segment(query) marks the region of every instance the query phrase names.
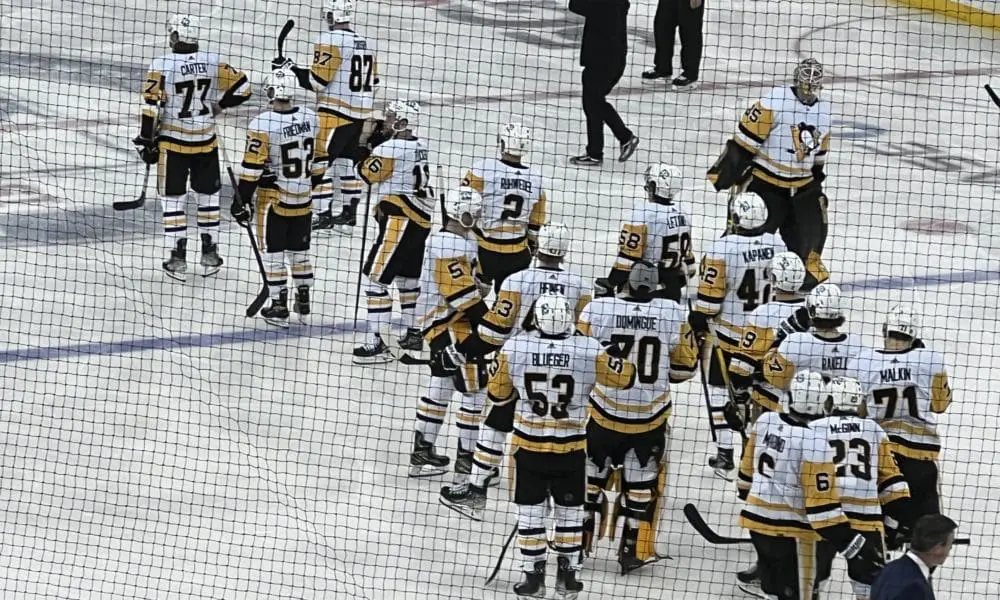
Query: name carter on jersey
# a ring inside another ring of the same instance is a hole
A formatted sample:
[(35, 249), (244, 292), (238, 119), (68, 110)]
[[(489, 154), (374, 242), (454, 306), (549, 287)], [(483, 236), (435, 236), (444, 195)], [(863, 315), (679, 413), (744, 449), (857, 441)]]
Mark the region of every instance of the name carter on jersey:
[(531, 353), (531, 365), (538, 367), (568, 367), (570, 364), (571, 358), (569, 354), (561, 353), (557, 354), (547, 353), (543, 354), (539, 353)]
[(180, 66), (180, 71), (182, 75), (209, 75), (208, 66), (206, 63), (199, 62), (197, 63), (185, 63)]

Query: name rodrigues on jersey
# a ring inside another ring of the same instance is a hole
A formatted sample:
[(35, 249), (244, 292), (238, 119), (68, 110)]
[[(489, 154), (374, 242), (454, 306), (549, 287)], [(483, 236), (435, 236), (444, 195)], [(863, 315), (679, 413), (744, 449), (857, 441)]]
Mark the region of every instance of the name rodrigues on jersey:
[(503, 190), (516, 189), (528, 193), (532, 193), (532, 182), (518, 178), (501, 178), (500, 183), (500, 188)]
[(760, 248), (753, 248), (746, 250), (742, 253), (745, 262), (749, 263), (752, 262), (760, 262), (772, 260), (775, 254), (773, 248), (769, 247), (764, 247)]
[(783, 452), (786, 442), (784, 438), (775, 434), (769, 433), (764, 436), (763, 445), (768, 448), (772, 449), (779, 453)]
[(616, 328), (652, 330), (657, 329), (658, 325), (658, 318), (650, 316), (616, 315)]
[(309, 133), (313, 131), (310, 123), (306, 122), (299, 123), (298, 121), (282, 127), (282, 133), (283, 137), (294, 137), (304, 133)]
[(840, 356), (822, 357), (822, 371), (842, 371), (846, 370), (849, 361), (848, 357)]
[(180, 71), (182, 75), (209, 75), (207, 63), (198, 62), (196, 63), (185, 63), (180, 66)]
[(905, 381), (912, 381), (911, 370), (909, 367), (896, 367), (894, 368), (884, 369), (880, 371), (881, 382), (883, 383)]
[(831, 434), (860, 433), (861, 431), (861, 425), (858, 423), (847, 422), (849, 423), (835, 423), (830, 425), (829, 430)]
[(571, 359), (570, 354), (560, 353), (531, 353), (531, 365), (541, 367), (569, 367)]

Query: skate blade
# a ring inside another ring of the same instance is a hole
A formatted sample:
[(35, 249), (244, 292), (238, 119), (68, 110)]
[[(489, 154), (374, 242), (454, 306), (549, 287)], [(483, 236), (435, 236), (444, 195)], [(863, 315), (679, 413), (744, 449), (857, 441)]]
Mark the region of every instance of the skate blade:
[(186, 272), (174, 272), (164, 269), (163, 268), (163, 272), (170, 278), (177, 281), (183, 282), (187, 282)]
[(733, 475), (733, 470), (727, 470), (719, 468), (715, 468), (714, 472), (716, 476), (728, 482), (732, 482), (734, 480)]
[(355, 228), (356, 227), (352, 226), (339, 225), (333, 227), (330, 231), (335, 234), (342, 236), (352, 236)]
[(411, 465), (409, 471), (408, 476), (412, 478), (424, 478), (442, 475), (448, 472), (448, 467), (436, 467), (429, 465)]
[(762, 589), (759, 584), (755, 585), (739, 582), (736, 587), (745, 594), (763, 600), (777, 600), (777, 597), (766, 593)]
[(300, 314), (296, 313), (297, 315), (297, 320), (300, 324), (305, 325), (309, 325), (310, 323), (309, 314)]
[(215, 266), (207, 267), (203, 266), (203, 271), (198, 274), (205, 278), (213, 276), (221, 270), (221, 266)]
[(441, 504), (463, 516), (467, 517), (472, 520), (479, 522), (483, 521), (482, 515), (483, 511), (481, 510), (472, 509), (463, 505), (452, 503), (439, 496), (439, 500)]
[(362, 357), (354, 356), (351, 361), (355, 364), (367, 365), (382, 364), (392, 362), (393, 358), (389, 352), (372, 357)]
[(619, 564), (621, 568), (620, 570), (622, 575), (626, 575), (642, 568), (656, 563), (662, 560), (673, 560), (669, 555), (656, 555), (643, 561), (625, 565)]
[(287, 319), (265, 318), (264, 317), (264, 321), (269, 324), (280, 328), (285, 329), (289, 328), (289, 324)]
[(536, 593), (528, 594), (520, 594), (514, 591), (516, 598), (545, 598), (546, 590), (543, 586)]
[(555, 598), (558, 600), (576, 600), (578, 597), (580, 592), (574, 591), (561, 591), (557, 589), (556, 591)]
[(669, 87), (674, 91), (681, 93), (689, 92), (695, 90), (700, 86), (700, 82), (695, 82), (685, 86), (675, 86), (671, 83)]

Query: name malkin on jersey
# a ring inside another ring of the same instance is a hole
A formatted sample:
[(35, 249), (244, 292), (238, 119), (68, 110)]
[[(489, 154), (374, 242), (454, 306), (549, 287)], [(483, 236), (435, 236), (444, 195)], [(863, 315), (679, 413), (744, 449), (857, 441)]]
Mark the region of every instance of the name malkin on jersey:
[(538, 367), (569, 367), (571, 359), (570, 354), (560, 353), (531, 353), (531, 365)]
[(881, 382), (884, 383), (904, 381), (912, 381), (911, 370), (909, 367), (895, 367), (893, 368), (884, 369), (880, 371)]

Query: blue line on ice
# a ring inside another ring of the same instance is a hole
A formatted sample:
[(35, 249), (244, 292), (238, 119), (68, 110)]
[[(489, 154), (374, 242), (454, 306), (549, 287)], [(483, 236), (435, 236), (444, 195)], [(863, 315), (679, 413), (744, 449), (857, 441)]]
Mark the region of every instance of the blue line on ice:
[[(285, 330), (251, 327), (210, 334), (179, 335), (170, 337), (138, 338), (112, 342), (86, 343), (29, 348), (0, 351), (0, 364), (36, 360), (48, 360), (71, 359), (87, 356), (117, 355), (152, 350), (176, 350), (186, 348), (203, 348), (255, 342), (270, 342), (300, 338), (315, 338), (352, 332), (354, 328), (350, 322), (343, 321), (304, 327), (295, 327)], [(923, 275), (906, 277), (890, 276), (853, 280), (840, 284), (844, 293), (858, 293), (866, 291), (893, 290), (946, 285), (981, 283), (1000, 280), (1000, 271), (980, 270), (965, 271)]]

